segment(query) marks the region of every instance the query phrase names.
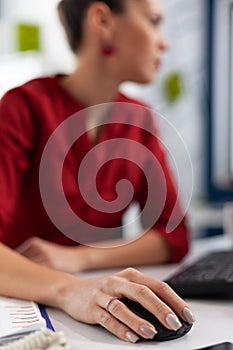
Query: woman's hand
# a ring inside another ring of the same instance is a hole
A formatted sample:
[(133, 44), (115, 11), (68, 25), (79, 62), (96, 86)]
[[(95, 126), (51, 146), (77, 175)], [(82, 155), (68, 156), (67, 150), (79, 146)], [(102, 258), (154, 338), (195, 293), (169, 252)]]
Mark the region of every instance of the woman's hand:
[(99, 324), (121, 339), (130, 342), (134, 343), (138, 340), (140, 336), (144, 338), (153, 338), (156, 333), (156, 331), (152, 325), (134, 314), (120, 301), (123, 296), (138, 302), (156, 316), (164, 326), (170, 329), (178, 329), (180, 325), (176, 314), (190, 323), (194, 322), (194, 318), (186, 303), (165, 283), (147, 276), (132, 268), (128, 268), (112, 275), (96, 278), (82, 278), (61, 272), (56, 271), (32, 262), (8, 248), (0, 244), (1, 287), (0, 290), (1, 295), (6, 295), (18, 298), (33, 300), (48, 305), (59, 308), (63, 310), (75, 319), (90, 324)]
[(157, 333), (155, 328), (148, 322), (140, 318), (131, 312), (120, 300), (123, 296), (138, 302), (156, 316), (164, 326), (170, 329), (177, 330), (181, 325), (176, 315), (178, 315), (182, 318), (190, 323), (194, 323), (194, 318), (187, 304), (165, 283), (147, 276), (132, 268), (128, 268), (114, 275), (99, 278), (77, 279), (72, 276), (70, 281), (58, 298), (59, 299), (58, 306), (74, 318), (80, 321), (90, 324), (99, 324), (118, 337), (123, 340), (134, 343), (141, 337), (146, 339), (151, 338)]
[(27, 240), (21, 245), (16, 249), (20, 254), (37, 263), (51, 268), (57, 270), (69, 273), (73, 273), (82, 271), (82, 264), (85, 262), (79, 256), (77, 251), (77, 247), (73, 247), (65, 246), (50, 242), (36, 237), (32, 237)]

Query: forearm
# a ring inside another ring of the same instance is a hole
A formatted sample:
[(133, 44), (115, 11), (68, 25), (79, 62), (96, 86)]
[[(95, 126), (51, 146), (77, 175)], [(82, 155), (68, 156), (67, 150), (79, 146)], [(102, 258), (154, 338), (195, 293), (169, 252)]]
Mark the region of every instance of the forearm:
[(73, 276), (38, 265), (1, 244), (0, 245), (0, 295), (2, 295), (36, 301), (37, 302), (52, 306), (60, 306), (60, 300), (69, 280), (74, 278)]
[[(83, 270), (107, 268), (122, 267), (142, 265), (160, 264), (169, 261), (170, 251), (168, 244), (160, 234), (153, 231), (150, 231), (134, 241), (120, 240), (116, 241), (116, 246), (109, 248), (77, 247), (77, 263), (78, 265), (81, 258), (83, 262), (82, 267)], [(109, 244), (114, 243), (110, 241)]]

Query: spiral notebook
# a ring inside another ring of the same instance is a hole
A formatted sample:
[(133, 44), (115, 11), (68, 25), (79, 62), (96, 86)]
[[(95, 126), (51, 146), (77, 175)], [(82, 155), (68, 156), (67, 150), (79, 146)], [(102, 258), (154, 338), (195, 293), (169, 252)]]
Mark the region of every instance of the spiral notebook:
[(36, 304), (35, 302), (5, 297), (0, 296), (0, 345), (16, 340), (29, 333), (40, 330), (46, 327), (54, 330), (46, 312), (45, 308), (41, 305)]

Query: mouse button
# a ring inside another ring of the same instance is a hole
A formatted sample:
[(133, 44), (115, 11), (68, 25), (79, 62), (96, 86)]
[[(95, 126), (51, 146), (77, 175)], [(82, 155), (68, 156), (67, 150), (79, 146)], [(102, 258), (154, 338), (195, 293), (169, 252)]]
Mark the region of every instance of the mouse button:
[(183, 335), (187, 333), (192, 328), (193, 324), (191, 324), (181, 319), (180, 320), (181, 324), (182, 322), (182, 327), (179, 329), (177, 331), (178, 334)]

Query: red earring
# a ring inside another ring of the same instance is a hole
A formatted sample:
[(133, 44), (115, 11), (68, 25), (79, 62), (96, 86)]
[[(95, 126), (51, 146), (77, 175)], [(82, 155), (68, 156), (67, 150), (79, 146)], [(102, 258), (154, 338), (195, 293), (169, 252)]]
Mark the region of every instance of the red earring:
[(108, 43), (104, 43), (103, 45), (102, 43), (101, 51), (104, 57), (105, 56), (111, 56), (114, 52), (115, 51), (113, 46), (112, 45)]

